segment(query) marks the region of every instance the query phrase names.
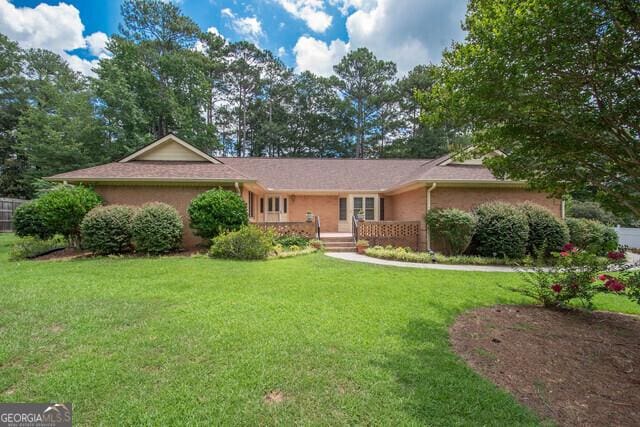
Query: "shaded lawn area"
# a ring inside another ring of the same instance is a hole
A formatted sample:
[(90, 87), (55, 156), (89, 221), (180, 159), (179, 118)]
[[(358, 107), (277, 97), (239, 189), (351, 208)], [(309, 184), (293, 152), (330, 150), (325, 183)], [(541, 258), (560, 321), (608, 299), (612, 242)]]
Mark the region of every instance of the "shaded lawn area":
[[(321, 424), (538, 425), (538, 419), (514, 399), (474, 373), (451, 350), (446, 330), (458, 313), (473, 307), (503, 303), (520, 303), (526, 300), (500, 287), (518, 282), (517, 274), (452, 272), (375, 266), (338, 261), (318, 254), (264, 262), (237, 262), (181, 257), (12, 262), (6, 260), (11, 235), (0, 235), (0, 401), (72, 401), (75, 425), (245, 424)], [(639, 307), (615, 295), (597, 299), (600, 309), (640, 313)], [(265, 403), (264, 396), (276, 389), (285, 396), (281, 403)]]

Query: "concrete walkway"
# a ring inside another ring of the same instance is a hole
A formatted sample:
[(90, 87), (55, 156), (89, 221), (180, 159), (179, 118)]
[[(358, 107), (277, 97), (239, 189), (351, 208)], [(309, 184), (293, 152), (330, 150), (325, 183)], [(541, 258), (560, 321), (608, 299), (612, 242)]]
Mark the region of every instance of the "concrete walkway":
[(522, 271), (528, 269), (518, 269), (514, 267), (504, 266), (459, 265), (434, 264), (407, 262), (381, 259), (358, 254), (353, 252), (346, 252), (342, 253), (334, 252), (325, 252), (326, 256), (347, 261), (359, 262), (387, 266), (426, 269), (464, 271), (489, 272), (513, 272)]
[[(421, 263), (397, 261), (381, 259), (358, 254), (354, 252), (346, 252), (342, 253), (334, 252), (325, 252), (326, 256), (347, 261), (366, 263), (386, 266), (390, 266), (410, 268), (461, 271), (492, 272), (533, 272), (534, 268), (522, 268), (506, 266), (459, 265)], [(640, 255), (627, 252), (627, 259), (629, 263), (638, 264), (633, 268), (640, 268)]]

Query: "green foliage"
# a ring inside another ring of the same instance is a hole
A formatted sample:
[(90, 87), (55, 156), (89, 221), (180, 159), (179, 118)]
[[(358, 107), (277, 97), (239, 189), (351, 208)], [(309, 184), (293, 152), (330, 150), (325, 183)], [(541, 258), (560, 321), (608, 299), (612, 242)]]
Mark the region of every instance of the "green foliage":
[(586, 201), (572, 200), (568, 212), (569, 217), (595, 220), (610, 226), (614, 225), (618, 222), (615, 216), (601, 207), (599, 203), (590, 201)]
[(190, 226), (194, 231), (195, 234), (207, 239), (211, 239), (224, 232), (236, 230), (248, 223), (248, 215), (246, 205), (240, 196), (236, 193), (220, 189), (216, 189), (202, 193), (192, 200), (188, 208), (188, 214), (190, 218)]
[(463, 253), (470, 244), (477, 225), (477, 219), (473, 214), (457, 209), (452, 208), (450, 209), (433, 209), (428, 212), (425, 219), (429, 227), (429, 231), (433, 239), (446, 255), (458, 255)]
[(435, 263), (455, 265), (496, 265), (517, 266), (532, 265), (532, 260), (528, 257), (521, 259), (515, 259), (492, 257), (487, 257), (464, 255), (457, 255), (449, 256), (438, 253), (433, 254), (425, 252), (416, 252), (409, 248), (396, 247), (390, 246), (385, 247), (379, 246), (375, 246), (366, 250), (366, 255), (377, 258), (407, 262), (426, 263)]
[(51, 238), (45, 239), (30, 236), (17, 239), (13, 244), (9, 256), (9, 260), (22, 260), (32, 258), (45, 253), (51, 250), (65, 247), (65, 239), (59, 235)]
[(81, 224), (82, 241), (83, 247), (97, 254), (116, 254), (130, 251), (132, 246), (132, 220), (134, 213), (133, 207), (118, 205), (110, 205), (103, 207), (97, 207), (91, 210), (84, 218)]
[(171, 252), (181, 248), (183, 225), (182, 220), (176, 209), (168, 204), (155, 202), (146, 204), (137, 210), (133, 216), (131, 226), (133, 243), (137, 252), (152, 254), (158, 254)]
[(464, 27), (467, 32), (465, 42), (456, 44), (444, 53), (442, 71), (431, 90), (422, 94), (421, 99), (428, 124), (442, 125), (450, 122), (473, 129), (474, 154), (488, 153), (498, 149), (510, 155), (491, 157), (485, 161), (497, 175), (527, 180), (536, 188), (556, 191), (558, 195), (587, 189), (616, 213), (629, 210), (640, 218), (640, 177), (637, 173), (640, 134), (637, 112), (640, 101), (640, 85), (636, 70), (640, 52), (637, 2), (618, 0), (603, 2), (576, 0), (559, 1), (555, 0), (471, 0), (469, 4)]
[(13, 217), (13, 223), (16, 235), (23, 237), (31, 236), (46, 240), (54, 234), (47, 226), (42, 210), (39, 206), (38, 199), (21, 204), (16, 210)]
[(518, 206), (521, 211), (527, 216), (529, 227), (529, 231), (527, 245), (527, 251), (530, 255), (537, 256), (541, 250), (547, 255), (555, 251), (559, 251), (570, 239), (568, 227), (563, 221), (557, 218), (547, 209), (534, 203), (526, 202)]
[(266, 259), (274, 247), (274, 236), (271, 231), (252, 226), (244, 226), (238, 230), (226, 233), (218, 236), (213, 239), (209, 253), (211, 257), (244, 260), (255, 260)]
[(309, 238), (303, 235), (295, 234), (283, 234), (285, 235), (280, 235), (275, 238), (275, 243), (287, 248), (295, 246), (303, 248), (309, 246)]
[(571, 218), (567, 218), (566, 222), (570, 232), (570, 239), (573, 244), (594, 254), (599, 255), (605, 255), (610, 251), (616, 250), (618, 246), (618, 236), (614, 229), (594, 220)]
[(72, 246), (78, 245), (80, 236), (80, 225), (85, 215), (92, 209), (101, 204), (101, 199), (97, 193), (91, 189), (83, 186), (62, 185), (58, 185), (37, 199), (37, 208), (41, 214), (46, 228), (50, 235), (56, 234), (60, 234), (67, 238)]
[(515, 206), (500, 202), (490, 202), (478, 206), (474, 211), (478, 219), (476, 231), (473, 237), (471, 246), (473, 251), (479, 255), (491, 257), (521, 258), (525, 256), (529, 234), (529, 226), (527, 216)]

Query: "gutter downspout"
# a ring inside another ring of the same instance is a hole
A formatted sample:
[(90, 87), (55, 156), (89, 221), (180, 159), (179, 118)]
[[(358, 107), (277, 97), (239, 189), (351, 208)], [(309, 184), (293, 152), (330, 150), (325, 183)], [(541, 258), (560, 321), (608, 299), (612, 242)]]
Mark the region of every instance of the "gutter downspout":
[[(437, 185), (436, 183), (433, 183), (431, 187), (427, 189), (427, 214), (431, 209), (431, 191), (435, 189)], [(429, 226), (427, 223), (426, 227), (427, 241), (427, 251), (431, 252), (431, 238), (430, 233)]]
[(238, 195), (241, 195), (241, 191), (239, 185), (238, 181), (234, 182), (234, 186)]

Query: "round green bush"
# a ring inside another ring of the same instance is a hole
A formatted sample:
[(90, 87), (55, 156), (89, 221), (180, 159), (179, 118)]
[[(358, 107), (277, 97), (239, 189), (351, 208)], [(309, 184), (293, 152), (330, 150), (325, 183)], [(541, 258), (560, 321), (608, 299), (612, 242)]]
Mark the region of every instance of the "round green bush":
[(206, 239), (211, 239), (224, 232), (237, 230), (248, 223), (248, 217), (247, 208), (241, 197), (236, 193), (220, 189), (216, 189), (202, 193), (192, 200), (188, 208), (188, 212), (190, 219), (190, 226), (194, 231), (195, 234)]
[(143, 205), (133, 216), (131, 227), (132, 238), (136, 251), (151, 254), (157, 254), (170, 252), (181, 248), (183, 226), (182, 219), (175, 208), (165, 203), (154, 202)]
[(470, 244), (477, 225), (477, 219), (473, 214), (454, 208), (446, 209), (433, 209), (428, 212), (425, 219), (429, 227), (429, 231), (437, 247), (441, 249), (444, 254), (449, 255), (458, 255), (463, 253)]
[(542, 206), (530, 202), (526, 202), (519, 205), (520, 210), (527, 216), (529, 227), (529, 231), (527, 245), (527, 252), (532, 255), (538, 255), (539, 252), (544, 250), (544, 255), (548, 255), (552, 252), (561, 250), (562, 246), (569, 242), (569, 230), (566, 224), (561, 220), (556, 217), (547, 209)]
[(80, 225), (85, 215), (92, 209), (101, 204), (101, 197), (91, 189), (82, 186), (60, 185), (55, 187), (37, 199), (37, 205), (47, 229), (51, 234), (61, 234), (74, 246), (78, 246), (80, 235)]
[(36, 237), (43, 240), (49, 239), (55, 234), (48, 228), (37, 199), (25, 203), (19, 206), (14, 213), (13, 220), (15, 235), (22, 237)]
[(490, 202), (478, 206), (474, 212), (479, 220), (471, 245), (475, 253), (482, 256), (493, 257), (522, 258), (526, 253), (529, 230), (528, 220), (525, 214), (515, 206), (500, 202)]
[(252, 226), (244, 226), (238, 230), (222, 234), (214, 238), (209, 253), (213, 258), (223, 258), (243, 260), (257, 260), (267, 258), (274, 247), (274, 237), (272, 232)]
[(134, 210), (132, 207), (120, 205), (109, 205), (111, 206), (97, 207), (91, 210), (84, 218), (81, 224), (82, 241), (85, 248), (97, 254), (115, 254), (127, 252), (131, 250), (132, 230), (132, 218), (134, 214)]
[(574, 218), (567, 218), (566, 222), (570, 232), (570, 241), (579, 248), (586, 250), (597, 255), (605, 255), (610, 251), (615, 251), (618, 247), (618, 238), (617, 234), (613, 228), (594, 220)]

